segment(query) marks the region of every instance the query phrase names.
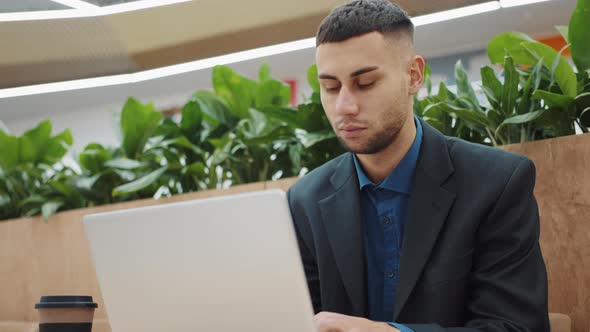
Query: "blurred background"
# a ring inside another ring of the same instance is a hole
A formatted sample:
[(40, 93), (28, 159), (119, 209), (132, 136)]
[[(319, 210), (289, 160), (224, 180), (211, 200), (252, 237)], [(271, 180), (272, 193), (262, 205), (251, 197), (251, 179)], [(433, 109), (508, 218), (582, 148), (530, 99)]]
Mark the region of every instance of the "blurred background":
[[(265, 0), (135, 1), (105, 0), (69, 1), (35, 0), (1, 0), (0, 5), (0, 119), (13, 134), (21, 133), (45, 119), (51, 119), (56, 133), (70, 127), (74, 138), (73, 150), (79, 152), (90, 142), (115, 144), (117, 139), (112, 119), (113, 112), (120, 111), (127, 98), (132, 96), (144, 102), (153, 102), (158, 110), (174, 111), (183, 105), (194, 91), (212, 88), (211, 67), (133, 83), (118, 83), (116, 75), (134, 73), (313, 37), (318, 25), (331, 9), (344, 2), (340, 0), (309, 0), (287, 1)], [(480, 66), (490, 64), (485, 49), (488, 42), (497, 34), (507, 31), (521, 31), (559, 50), (566, 43), (554, 26), (566, 25), (576, 4), (576, 0), (551, 0), (532, 3), (416, 26), (416, 48), (431, 67), (433, 83), (443, 81), (452, 86), (456, 82), (453, 73), (455, 64), (460, 58), (472, 81), (478, 81)], [(306, 77), (307, 68), (314, 63), (314, 47), (306, 48), (229, 64), (237, 73), (255, 79), (261, 64), (268, 63), (273, 77), (291, 85), (292, 101), (296, 104), (311, 93)], [(489, 2), (484, 0), (403, 0), (398, 3), (414, 17)], [(75, 82), (62, 91), (45, 93), (42, 84), (105, 76), (104, 86), (80, 89)], [(31, 87), (22, 95), (10, 97), (9, 89), (19, 87)], [(113, 13), (99, 16), (92, 16), (100, 10)], [(73, 7), (82, 13), (70, 14)]]

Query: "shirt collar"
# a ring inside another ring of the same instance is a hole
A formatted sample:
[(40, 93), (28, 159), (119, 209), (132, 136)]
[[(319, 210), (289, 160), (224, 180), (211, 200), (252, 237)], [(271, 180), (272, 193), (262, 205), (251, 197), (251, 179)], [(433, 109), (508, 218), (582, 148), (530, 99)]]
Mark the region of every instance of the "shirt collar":
[(422, 141), (422, 126), (420, 121), (415, 116), (416, 132), (416, 136), (410, 149), (394, 170), (379, 184), (374, 184), (367, 176), (362, 168), (362, 167), (355, 153), (353, 157), (361, 191), (365, 186), (370, 185), (393, 191), (409, 194), (411, 190), (412, 179), (417, 162)]

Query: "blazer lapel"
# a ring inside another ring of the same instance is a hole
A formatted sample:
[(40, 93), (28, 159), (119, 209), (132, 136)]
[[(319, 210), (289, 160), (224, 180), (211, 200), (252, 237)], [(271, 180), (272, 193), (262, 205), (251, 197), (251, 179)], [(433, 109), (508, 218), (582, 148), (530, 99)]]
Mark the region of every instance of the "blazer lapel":
[(366, 301), (365, 262), (363, 244), (363, 231), (361, 218), (359, 188), (358, 180), (355, 174), (354, 164), (350, 152), (339, 164), (330, 180), (335, 189), (334, 193), (318, 202), (320, 208), (325, 229), (339, 272), (353, 309), (352, 315), (361, 316), (366, 315)]
[(400, 275), (395, 302), (393, 321), (396, 321), (403, 307), (414, 287), (427, 261), (455, 198), (455, 194), (448, 191), (442, 185), (454, 171), (449, 155), (445, 137), (420, 119), (423, 129), (423, 139), (420, 154), (415, 173), (413, 188), (409, 201), (408, 219), (406, 224), (400, 261)]

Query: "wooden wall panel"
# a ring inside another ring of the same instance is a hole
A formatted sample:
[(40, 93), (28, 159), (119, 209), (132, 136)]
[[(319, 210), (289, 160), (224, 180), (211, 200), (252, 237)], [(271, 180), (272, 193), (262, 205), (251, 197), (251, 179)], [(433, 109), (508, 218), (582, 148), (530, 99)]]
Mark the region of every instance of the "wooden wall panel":
[(548, 271), (549, 285), (549, 311), (567, 314), (572, 318), (572, 327), (574, 332), (590, 332), (590, 134), (575, 136), (571, 136), (503, 147), (506, 150), (525, 155), (535, 163), (537, 170), (535, 193), (539, 206), (541, 222), (541, 245)]

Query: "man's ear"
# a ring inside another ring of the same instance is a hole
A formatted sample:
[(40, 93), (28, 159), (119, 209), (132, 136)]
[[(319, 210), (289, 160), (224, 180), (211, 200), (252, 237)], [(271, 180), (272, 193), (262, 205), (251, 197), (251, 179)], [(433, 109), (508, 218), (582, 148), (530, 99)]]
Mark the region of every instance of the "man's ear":
[(424, 79), (424, 75), (425, 61), (422, 57), (418, 55), (414, 55), (410, 63), (410, 69), (409, 67), (410, 72), (409, 93), (413, 95), (417, 94), (422, 86)]

